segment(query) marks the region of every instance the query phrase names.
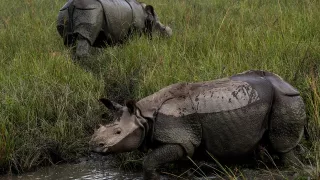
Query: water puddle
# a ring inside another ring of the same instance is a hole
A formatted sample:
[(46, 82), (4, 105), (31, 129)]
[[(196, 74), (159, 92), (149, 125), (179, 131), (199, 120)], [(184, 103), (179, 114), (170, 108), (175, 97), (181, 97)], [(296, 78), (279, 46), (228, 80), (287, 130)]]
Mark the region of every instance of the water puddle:
[(67, 164), (55, 165), (48, 167), (43, 167), (38, 169), (37, 171), (25, 173), (19, 176), (15, 175), (9, 176), (10, 175), (0, 177), (0, 180), (142, 180), (142, 173), (137, 173), (139, 172), (134, 173), (126, 172), (117, 168), (113, 168), (108, 166), (106, 162), (96, 162), (84, 161), (78, 164)]

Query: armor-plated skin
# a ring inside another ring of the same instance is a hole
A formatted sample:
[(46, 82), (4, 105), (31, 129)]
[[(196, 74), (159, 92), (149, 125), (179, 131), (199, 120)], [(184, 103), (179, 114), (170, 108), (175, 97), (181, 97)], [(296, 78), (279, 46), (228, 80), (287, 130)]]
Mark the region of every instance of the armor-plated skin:
[(106, 44), (113, 45), (123, 43), (134, 31), (139, 33), (143, 32), (148, 33), (151, 37), (152, 31), (158, 32), (162, 35), (171, 36), (172, 32), (171, 28), (162, 24), (158, 19), (156, 14), (152, 6), (132, 0), (69, 0), (59, 11), (57, 23), (57, 29), (60, 35), (64, 40), (64, 44), (70, 46), (77, 45), (76, 52), (76, 57), (84, 57), (89, 55), (90, 46), (98, 47), (102, 47)]
[[(90, 142), (91, 149), (99, 153), (116, 153), (121, 151), (106, 150), (104, 152), (97, 150), (99, 146), (112, 148), (110, 141), (114, 136), (118, 137), (118, 143), (113, 142), (127, 151), (131, 151), (138, 148), (142, 150), (152, 149), (152, 152), (147, 155), (144, 160), (144, 179), (159, 179), (156, 168), (161, 164), (180, 159), (186, 156), (192, 157), (195, 152), (206, 150), (214, 156), (220, 159), (241, 157), (252, 153), (259, 144), (263, 137), (267, 138), (274, 151), (278, 153), (285, 163), (295, 161), (292, 149), (297, 146), (302, 137), (304, 128), (306, 115), (303, 101), (296, 89), (276, 75), (265, 71), (248, 71), (227, 78), (211, 81), (195, 83), (180, 83), (169, 86), (135, 103), (130, 100), (125, 107), (102, 98), (102, 102), (109, 108), (117, 112), (116, 119), (113, 125), (117, 128), (121, 128), (120, 123), (126, 121), (127, 127), (122, 129), (123, 135), (107, 135), (103, 133), (96, 132)], [(141, 131), (140, 138), (134, 145), (127, 145), (122, 142), (126, 135), (136, 130)], [(109, 126), (106, 131), (113, 131), (114, 127)], [(130, 116), (125, 116), (129, 112)]]

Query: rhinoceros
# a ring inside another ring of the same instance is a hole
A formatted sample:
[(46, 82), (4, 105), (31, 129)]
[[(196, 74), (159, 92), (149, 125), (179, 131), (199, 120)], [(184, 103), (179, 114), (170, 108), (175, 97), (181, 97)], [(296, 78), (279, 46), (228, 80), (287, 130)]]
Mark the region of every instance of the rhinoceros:
[(154, 10), (153, 6), (140, 3), (135, 0), (69, 0), (59, 11), (57, 23), (57, 29), (60, 35), (63, 39), (65, 45), (70, 46), (76, 45), (76, 51), (75, 53), (76, 57), (85, 57), (89, 55), (90, 46), (97, 47), (104, 47), (106, 44), (113, 45), (119, 44), (125, 42), (134, 32), (138, 32), (140, 34), (143, 32), (147, 34), (151, 37), (153, 32), (158, 32), (162, 35), (168, 36), (172, 36), (172, 29), (169, 27), (162, 24), (159, 20)]
[(131, 100), (124, 106), (104, 98), (100, 99), (105, 106), (114, 112), (114, 121), (109, 124), (100, 126), (93, 135), (89, 143), (92, 151), (104, 154), (125, 152), (137, 149), (144, 151), (151, 149), (150, 153), (145, 156), (143, 163), (144, 179), (159, 179), (156, 169), (159, 165), (195, 155), (199, 152), (207, 152), (219, 159), (231, 159), (245, 156), (251, 153), (258, 147), (262, 140), (266, 139), (269, 146), (277, 153), (284, 163), (297, 162), (293, 150), (297, 146), (303, 135), (306, 116), (304, 103), (302, 98), (297, 90), (277, 75), (266, 71), (251, 70), (225, 78), (211, 81), (191, 83), (177, 83), (164, 88), (155, 93), (136, 102)]

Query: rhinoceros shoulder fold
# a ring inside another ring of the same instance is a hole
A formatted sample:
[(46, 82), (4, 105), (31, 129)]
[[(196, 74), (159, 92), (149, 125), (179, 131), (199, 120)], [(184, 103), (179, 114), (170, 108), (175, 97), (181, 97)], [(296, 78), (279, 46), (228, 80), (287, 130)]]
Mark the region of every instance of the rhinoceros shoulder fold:
[(115, 0), (111, 1), (107, 1), (99, 0), (101, 3), (104, 12), (107, 28), (105, 32), (107, 36), (111, 36), (113, 42), (118, 42), (124, 39), (133, 23), (133, 11), (131, 5), (126, 1), (117, 1)]
[(188, 84), (190, 83), (178, 83), (166, 87), (153, 94), (146, 97), (137, 102), (138, 107), (141, 111), (142, 115), (145, 117), (153, 118), (155, 113), (159, 110), (163, 103), (170, 99), (176, 98), (177, 97), (186, 96), (188, 93)]
[(176, 118), (172, 116), (169, 116), (159, 113), (157, 119), (157, 121), (155, 125), (154, 138), (158, 141), (162, 143), (174, 144), (178, 144), (182, 146), (184, 149), (187, 155), (191, 157), (194, 153), (195, 148), (199, 146), (201, 142), (202, 136), (202, 130), (201, 123), (197, 121), (194, 121), (193, 118)]
[(74, 0), (69, 0), (67, 3), (66, 2), (62, 8), (60, 8), (60, 11), (62, 11), (66, 9), (70, 6), (73, 1)]

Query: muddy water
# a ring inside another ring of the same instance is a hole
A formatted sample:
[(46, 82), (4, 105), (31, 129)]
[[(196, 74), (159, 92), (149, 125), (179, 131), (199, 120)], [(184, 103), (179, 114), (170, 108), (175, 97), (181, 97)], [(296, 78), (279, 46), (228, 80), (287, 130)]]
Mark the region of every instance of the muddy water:
[(67, 164), (55, 165), (48, 167), (43, 167), (38, 169), (37, 171), (25, 173), (18, 176), (14, 175), (10, 176), (9, 175), (0, 177), (0, 180), (142, 180), (142, 173), (136, 172), (135, 173), (125, 172), (124, 171), (109, 165), (107, 161), (100, 161), (84, 160), (77, 164)]
[[(35, 172), (31, 172), (18, 176), (0, 176), (0, 180), (143, 180), (142, 176), (142, 172), (131, 173), (122, 171), (117, 168), (112, 168), (104, 166), (94, 163), (83, 163), (78, 164), (69, 164), (57, 165), (49, 167), (41, 168)], [(276, 180), (297, 179), (298, 176), (293, 173), (289, 173), (283, 172), (283, 174), (268, 172), (253, 170), (246, 169), (241, 171), (243, 176), (239, 176), (238, 178), (241, 179), (245, 177), (244, 179), (268, 180), (272, 179)], [(207, 176), (206, 178), (194, 177), (182, 178), (180, 179), (209, 180), (222, 180), (218, 176)], [(166, 176), (161, 176), (161, 180), (176, 179), (172, 177)], [(229, 179), (227, 176), (223, 179)], [(303, 178), (306, 179), (311, 179), (309, 178)]]
[[(37, 170), (33, 172), (24, 173), (20, 175), (12, 175), (0, 176), (0, 180), (143, 180), (142, 174), (143, 175), (142, 171), (138, 172), (128, 172), (115, 167), (114, 162), (115, 162), (114, 158), (109, 158), (101, 157), (98, 160), (97, 157), (81, 160), (80, 163), (74, 164), (65, 164), (55, 165), (47, 167), (42, 167)], [(170, 175), (169, 175), (162, 174), (160, 180), (177, 179)], [(190, 176), (192, 177), (186, 178), (180, 178), (183, 179), (194, 179), (199, 180), (205, 178), (199, 178)], [(217, 179), (216, 176), (209, 176), (205, 179)]]
[[(104, 165), (91, 162), (84, 162), (77, 164), (67, 164), (57, 165), (49, 167), (45, 167), (41, 168), (36, 171), (23, 174), (19, 176), (0, 176), (0, 180), (143, 180), (142, 176), (142, 172), (134, 172), (136, 173), (125, 172), (117, 168), (112, 168), (107, 165)], [(239, 176), (238, 178), (241, 179), (245, 177), (244, 179), (269, 180), (272, 179), (276, 180), (297, 179), (298, 175), (294, 173), (282, 172), (281, 174), (268, 171), (264, 171), (244, 169), (242, 170), (243, 176)], [(205, 180), (213, 180), (230, 179), (227, 177), (220, 178), (216, 176), (212, 175), (210, 176), (206, 176), (206, 178), (200, 177), (194, 177), (182, 178), (180, 179)], [(165, 176), (161, 175), (161, 180), (176, 179), (171, 176)], [(304, 179), (310, 179), (309, 177)]]
[(132, 179), (137, 180), (141, 180), (142, 178), (140, 173), (124, 173), (117, 169), (105, 169), (93, 166), (86, 165), (82, 164), (66, 164), (50, 167), (42, 168), (37, 171), (24, 174), (20, 176), (12, 176), (0, 177), (1, 180), (68, 180), (99, 180), (103, 179), (110, 180), (115, 180), (119, 179), (124, 180), (130, 180)]

